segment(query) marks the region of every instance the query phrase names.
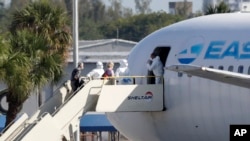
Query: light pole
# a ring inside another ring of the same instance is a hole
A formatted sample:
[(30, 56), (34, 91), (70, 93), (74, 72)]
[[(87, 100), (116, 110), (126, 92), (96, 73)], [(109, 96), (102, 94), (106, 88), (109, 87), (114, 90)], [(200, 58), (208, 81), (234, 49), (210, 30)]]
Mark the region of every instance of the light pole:
[[(79, 44), (78, 39), (79, 34), (78, 29), (78, 0), (73, 0), (73, 49), (74, 47), (73, 54), (73, 58), (74, 66), (76, 67), (78, 63), (78, 42)], [(75, 141), (80, 141), (80, 126), (79, 128), (80, 123), (80, 119), (77, 119), (79, 120), (75, 122), (78, 122), (77, 126), (74, 128), (78, 128), (73, 135), (75, 136)]]
[(78, 62), (78, 33), (79, 35), (78, 28), (78, 0), (73, 0), (73, 62), (75, 67), (77, 66)]

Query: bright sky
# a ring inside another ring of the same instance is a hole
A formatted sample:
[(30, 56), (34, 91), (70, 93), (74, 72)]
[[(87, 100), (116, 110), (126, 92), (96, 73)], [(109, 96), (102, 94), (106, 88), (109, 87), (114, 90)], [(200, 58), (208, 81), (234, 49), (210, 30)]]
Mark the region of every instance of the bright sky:
[[(167, 12), (169, 12), (168, 9), (168, 3), (170, 2), (185, 1), (183, 0), (152, 0), (150, 8), (154, 11), (158, 11), (163, 10)], [(202, 4), (203, 0), (186, 0), (189, 2), (193, 2), (193, 12), (195, 12), (199, 10), (201, 10), (202, 6)], [(135, 6), (134, 1), (135, 0), (122, 0), (123, 6), (126, 7), (130, 7), (134, 9)], [(104, 3), (109, 4), (109, 0), (102, 0)]]

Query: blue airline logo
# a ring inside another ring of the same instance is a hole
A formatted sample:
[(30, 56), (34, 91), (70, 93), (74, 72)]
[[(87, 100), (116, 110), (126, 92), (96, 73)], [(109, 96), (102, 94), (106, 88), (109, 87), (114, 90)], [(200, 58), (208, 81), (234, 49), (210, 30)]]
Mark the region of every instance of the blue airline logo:
[(188, 64), (193, 62), (200, 54), (202, 50), (203, 46), (202, 44), (197, 44), (192, 46), (191, 46), (190, 50), (186, 49), (182, 51), (179, 53), (179, 57), (178, 59), (181, 64)]
[(210, 42), (210, 44), (208, 48), (204, 57), (204, 59), (224, 59), (226, 57), (233, 57), (235, 59), (250, 59), (250, 41), (248, 41), (242, 44), (238, 41), (235, 41), (231, 42), (224, 50), (224, 47), (226, 43), (226, 41), (212, 41), (214, 42)]
[[(232, 41), (231, 43), (227, 44), (226, 45), (226, 41), (211, 41), (207, 49), (203, 58), (204, 59), (212, 59), (216, 60), (223, 59), (228, 57), (233, 58), (239, 60), (246, 59), (250, 59), (250, 41), (244, 42), (245, 43), (241, 43), (238, 41)], [(202, 50), (203, 46), (202, 44), (199, 44), (191, 46), (189, 53), (187, 49), (184, 50), (179, 53), (179, 57), (178, 59), (181, 64), (189, 64), (193, 62), (200, 54)]]

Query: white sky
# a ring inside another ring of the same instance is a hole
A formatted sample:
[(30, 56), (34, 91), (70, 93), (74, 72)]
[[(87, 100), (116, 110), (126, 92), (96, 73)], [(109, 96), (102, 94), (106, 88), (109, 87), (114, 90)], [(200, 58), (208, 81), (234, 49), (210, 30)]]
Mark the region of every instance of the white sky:
[(4, 2), (5, 7), (9, 7), (11, 2), (11, 0), (0, 0), (0, 1)]
[[(170, 2), (185, 1), (183, 0), (152, 0), (150, 8), (154, 11), (158, 11), (163, 10), (167, 12), (169, 12), (168, 9), (168, 3)], [(203, 0), (186, 0), (189, 2), (193, 2), (193, 12), (195, 12), (199, 10), (201, 10), (202, 6), (202, 4)], [(135, 0), (122, 0), (123, 6), (126, 7), (130, 7), (134, 9), (135, 6), (134, 1)], [(109, 5), (109, 0), (102, 0), (105, 4)]]

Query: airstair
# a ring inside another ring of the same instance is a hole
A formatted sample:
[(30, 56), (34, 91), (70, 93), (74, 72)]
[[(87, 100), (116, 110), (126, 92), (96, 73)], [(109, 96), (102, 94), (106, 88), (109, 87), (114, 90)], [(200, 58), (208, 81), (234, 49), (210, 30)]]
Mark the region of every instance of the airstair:
[(124, 85), (116, 85), (113, 80), (91, 80), (75, 92), (71, 94), (68, 83), (66, 84), (59, 89), (54, 96), (44, 103), (34, 115), (29, 118), (27, 114), (23, 114), (6, 130), (4, 132), (0, 138), (0, 141), (32, 141), (30, 140), (42, 141), (47, 140), (60, 141), (63, 139), (75, 141), (79, 136), (79, 131), (80, 119), (86, 112), (90, 111), (105, 112), (110, 112), (145, 111), (160, 111), (164, 110), (163, 84), (153, 85), (138, 85), (134, 84)]

